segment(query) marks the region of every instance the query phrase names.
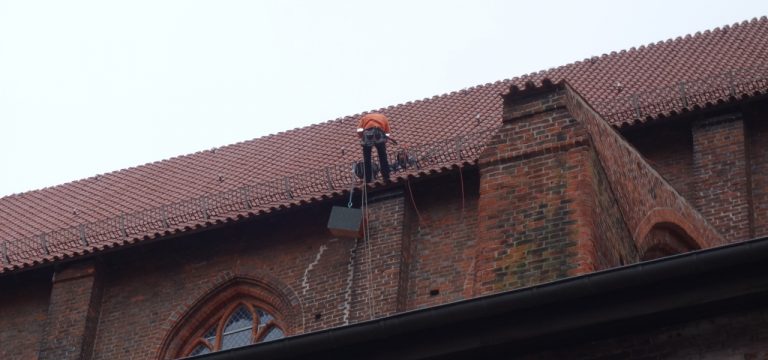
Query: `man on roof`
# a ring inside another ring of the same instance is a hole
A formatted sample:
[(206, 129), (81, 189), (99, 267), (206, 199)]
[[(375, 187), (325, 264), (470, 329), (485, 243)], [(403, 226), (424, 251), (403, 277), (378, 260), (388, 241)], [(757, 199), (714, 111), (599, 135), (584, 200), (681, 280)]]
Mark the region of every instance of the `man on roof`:
[(367, 184), (372, 180), (372, 167), (371, 163), (372, 147), (376, 147), (382, 175), (385, 181), (390, 181), (390, 170), (386, 150), (386, 143), (389, 137), (390, 129), (389, 120), (385, 115), (377, 113), (370, 113), (361, 117), (358, 124), (357, 133), (361, 140), (361, 144), (363, 149), (365, 180)]

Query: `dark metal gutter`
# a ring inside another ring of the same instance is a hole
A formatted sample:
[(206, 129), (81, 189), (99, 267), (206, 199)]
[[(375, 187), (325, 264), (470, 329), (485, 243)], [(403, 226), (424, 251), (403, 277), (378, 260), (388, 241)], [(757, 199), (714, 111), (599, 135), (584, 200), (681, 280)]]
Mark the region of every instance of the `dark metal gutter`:
[(202, 359), (296, 359), (308, 357), (343, 359), (385, 359), (466, 358), (503, 351), (506, 355), (529, 352), (577, 341), (586, 341), (613, 336), (628, 329), (654, 328), (676, 322), (684, 322), (756, 306), (768, 306), (768, 236), (740, 243), (678, 255), (502, 293), (410, 312), (356, 324), (287, 338), (277, 341), (229, 350), (198, 357)]

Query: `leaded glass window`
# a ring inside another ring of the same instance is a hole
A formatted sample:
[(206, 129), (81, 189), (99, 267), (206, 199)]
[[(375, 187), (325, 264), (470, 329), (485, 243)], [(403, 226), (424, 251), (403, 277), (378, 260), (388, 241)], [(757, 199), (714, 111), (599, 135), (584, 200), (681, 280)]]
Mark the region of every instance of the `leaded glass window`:
[(216, 351), (223, 350), (279, 339), (285, 336), (283, 329), (279, 326), (275, 317), (266, 310), (249, 303), (242, 303), (214, 318), (215, 323), (198, 337), (193, 339), (186, 356), (193, 356), (205, 354)]

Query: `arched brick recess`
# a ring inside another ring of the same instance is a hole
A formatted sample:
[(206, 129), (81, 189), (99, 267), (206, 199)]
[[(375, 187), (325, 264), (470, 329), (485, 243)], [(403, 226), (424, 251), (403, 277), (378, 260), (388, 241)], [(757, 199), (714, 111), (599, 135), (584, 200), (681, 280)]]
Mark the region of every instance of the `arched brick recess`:
[(292, 289), (268, 274), (262, 274), (236, 275), (230, 272), (224, 272), (211, 281), (211, 285), (206, 287), (207, 291), (191, 303), (186, 303), (169, 316), (165, 323), (166, 334), (158, 351), (157, 359), (173, 359), (177, 353), (187, 345), (186, 341), (210, 322), (212, 318), (243, 302), (252, 302), (279, 317), (281, 326), (288, 336), (303, 333), (304, 329), (304, 319), (302, 306), (299, 298)]
[[(649, 251), (660, 251), (670, 253), (676, 253), (704, 248), (702, 241), (703, 235), (684, 218), (669, 208), (656, 208), (651, 211), (641, 222), (633, 233), (634, 240), (643, 259)], [(675, 241), (662, 242), (663, 237), (658, 235), (663, 232), (668, 233), (667, 239), (671, 239)]]
[(648, 233), (643, 241), (645, 248), (641, 254), (641, 260), (645, 261), (671, 255), (683, 253), (698, 249), (694, 241), (678, 227), (674, 224), (666, 223), (660, 223), (653, 227)]
[(644, 240), (653, 227), (662, 224), (669, 224), (680, 229), (685, 234), (695, 243), (695, 248), (704, 248), (707, 244), (703, 243), (704, 236), (684, 218), (672, 209), (668, 208), (655, 208), (649, 212), (636, 228), (633, 234), (633, 238), (638, 245), (638, 249), (643, 250), (647, 248), (643, 243)]

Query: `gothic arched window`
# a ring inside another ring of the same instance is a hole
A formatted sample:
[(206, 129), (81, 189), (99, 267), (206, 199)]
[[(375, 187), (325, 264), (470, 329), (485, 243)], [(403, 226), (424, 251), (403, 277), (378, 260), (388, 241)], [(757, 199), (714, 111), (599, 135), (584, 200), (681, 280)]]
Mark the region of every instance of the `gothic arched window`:
[(176, 312), (169, 315), (167, 332), (158, 350), (156, 360), (168, 360), (206, 354), (248, 345), (271, 341), (302, 333), (304, 328), (303, 313), (299, 299), (290, 288), (265, 274), (258, 279), (239, 277), (233, 277), (218, 285), (214, 286), (190, 305), (185, 305), (181, 316)]
[(226, 308), (222, 312), (215, 314), (197, 334), (189, 340), (180, 356), (195, 356), (228, 349), (279, 339), (285, 337), (284, 327), (280, 321), (273, 312), (256, 303), (248, 302), (240, 302)]

